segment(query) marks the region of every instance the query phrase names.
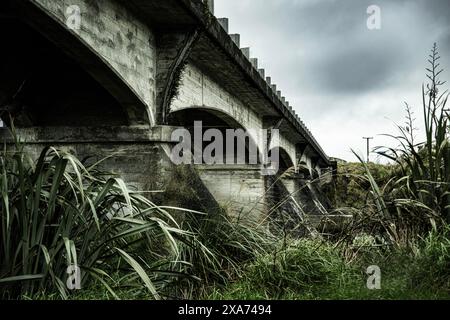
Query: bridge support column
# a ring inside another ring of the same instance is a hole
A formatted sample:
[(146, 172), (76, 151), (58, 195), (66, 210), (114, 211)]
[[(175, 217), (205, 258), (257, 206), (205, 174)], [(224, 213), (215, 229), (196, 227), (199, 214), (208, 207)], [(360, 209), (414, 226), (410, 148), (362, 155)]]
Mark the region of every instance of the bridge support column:
[(249, 219), (255, 221), (262, 221), (267, 213), (267, 208), (265, 200), (265, 178), (261, 174), (261, 170), (260, 166), (246, 165), (241, 166), (235, 165), (215, 165), (213, 166), (199, 165), (195, 167), (199, 173), (199, 175), (206, 187), (223, 208), (233, 217), (238, 217), (241, 219)]
[(210, 13), (214, 15), (214, 0), (203, 0), (203, 1), (207, 7), (209, 9)]

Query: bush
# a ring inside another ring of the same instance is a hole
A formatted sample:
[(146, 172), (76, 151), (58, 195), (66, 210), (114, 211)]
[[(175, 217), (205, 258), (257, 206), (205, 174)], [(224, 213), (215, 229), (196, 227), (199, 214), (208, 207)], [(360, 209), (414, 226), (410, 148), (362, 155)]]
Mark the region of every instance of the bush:
[[(358, 209), (363, 209), (367, 206), (367, 202), (371, 200), (369, 196), (370, 188), (371, 188), (370, 183), (365, 177), (365, 166), (361, 163), (339, 163), (338, 165), (335, 188), (335, 205), (337, 208), (350, 207)], [(396, 166), (380, 164), (370, 163), (369, 162), (368, 167), (376, 182), (380, 185), (385, 185), (394, 175), (396, 170)]]

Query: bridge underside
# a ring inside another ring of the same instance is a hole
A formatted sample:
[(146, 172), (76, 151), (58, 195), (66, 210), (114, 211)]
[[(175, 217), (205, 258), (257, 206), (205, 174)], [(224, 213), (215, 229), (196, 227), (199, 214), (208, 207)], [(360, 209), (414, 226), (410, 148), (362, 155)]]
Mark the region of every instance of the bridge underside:
[[(213, 211), (219, 206), (227, 208), (231, 214), (264, 220), (268, 213), (276, 217), (281, 210), (301, 221), (306, 214), (326, 215), (327, 203), (320, 196), (314, 179), (324, 175), (332, 165), (310, 135), (283, 105), (217, 23), (211, 23), (204, 29), (203, 14), (213, 19), (196, 1), (175, 0), (165, 1), (130, 1), (125, 4), (119, 1), (107, 0), (98, 1), (76, 0), (58, 2), (47, 0), (18, 0), (6, 2), (0, 9), (0, 34), (3, 44), (0, 53), (0, 118), (8, 128), (13, 120), (19, 136), (26, 140), (28, 149), (36, 156), (45, 144), (68, 150), (82, 158), (89, 156), (89, 161), (97, 161), (113, 154), (104, 164), (107, 169), (122, 175), (129, 184), (142, 191), (163, 190), (157, 200), (172, 202), (177, 205), (189, 205), (188, 201), (182, 199), (181, 189), (194, 191), (200, 210)], [(245, 162), (233, 165), (200, 163), (187, 168), (175, 166), (168, 158), (175, 143), (171, 136), (174, 130), (184, 128), (193, 131), (194, 121), (201, 121), (204, 129), (215, 128), (222, 132), (231, 129), (280, 131), (279, 139), (268, 141), (269, 151), (279, 153), (279, 171), (275, 177), (262, 174), (261, 154), (265, 151), (259, 138), (247, 140)], [(69, 5), (78, 5), (82, 12), (80, 30), (69, 30), (65, 24), (66, 10)], [(250, 162), (250, 143), (255, 143), (258, 151), (257, 163)], [(10, 139), (7, 128), (3, 128), (0, 132), (5, 139)]]
[(6, 110), (14, 117), (16, 126), (20, 127), (79, 126), (112, 126), (129, 125), (125, 111), (115, 98), (109, 94), (106, 90), (72, 59), (67, 56), (58, 48), (39, 33), (29, 26), (14, 19), (0, 20), (0, 36), (4, 44), (0, 54), (0, 104), (3, 108), (4, 115), (3, 120), (7, 122)]

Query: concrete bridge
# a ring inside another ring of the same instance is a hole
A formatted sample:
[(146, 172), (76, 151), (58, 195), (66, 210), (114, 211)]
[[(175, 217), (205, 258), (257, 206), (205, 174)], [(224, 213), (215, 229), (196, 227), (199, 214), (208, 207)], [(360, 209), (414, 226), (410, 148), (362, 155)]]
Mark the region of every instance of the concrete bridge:
[[(180, 178), (167, 156), (174, 144), (171, 134), (178, 127), (192, 128), (194, 121), (201, 120), (205, 127), (280, 130), (279, 140), (269, 142), (271, 148), (280, 152), (280, 167), (284, 170), (291, 168), (291, 172), (282, 178), (283, 184), (276, 193), (267, 191), (273, 187), (269, 178), (261, 174), (261, 164), (227, 165), (196, 165), (196, 174), (210, 196), (234, 212), (253, 214), (267, 213), (274, 200), (268, 197), (282, 198), (279, 193), (292, 193), (302, 208), (319, 214), (325, 212), (307, 203), (322, 204), (310, 181), (330, 171), (334, 166), (310, 132), (263, 69), (259, 69), (257, 59), (250, 56), (250, 48), (240, 48), (239, 34), (228, 35), (228, 20), (214, 17), (214, 1), (184, 0), (6, 0), (0, 6), (0, 31), (2, 46), (0, 53), (0, 104), (2, 121), (8, 126), (10, 113), (20, 136), (26, 139), (30, 149), (37, 152), (43, 145), (50, 144), (71, 150), (81, 156), (87, 155), (99, 158), (114, 154), (106, 163), (108, 168), (122, 174), (127, 182), (142, 190), (169, 190)], [(6, 129), (2, 129), (2, 135), (7, 136)], [(309, 191), (298, 191), (306, 186)], [(189, 179), (183, 182), (189, 186)]]

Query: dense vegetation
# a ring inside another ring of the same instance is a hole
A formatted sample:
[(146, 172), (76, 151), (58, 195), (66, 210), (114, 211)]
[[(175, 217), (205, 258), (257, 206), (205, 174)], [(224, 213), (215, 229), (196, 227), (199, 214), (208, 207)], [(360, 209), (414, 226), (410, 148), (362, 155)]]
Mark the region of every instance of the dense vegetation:
[[(102, 163), (90, 164), (82, 163), (72, 155), (49, 147), (43, 150), (37, 162), (32, 161), (20, 141), (15, 148), (4, 152), (0, 161), (1, 220), (0, 259), (0, 298), (85, 299), (141, 298), (146, 299), (172, 298), (215, 299), (353, 299), (450, 298), (450, 173), (449, 112), (446, 108), (447, 92), (441, 90), (439, 56), (435, 45), (430, 56), (428, 74), (429, 84), (423, 87), (424, 136), (421, 141), (415, 126), (412, 109), (407, 105), (407, 124), (399, 126), (398, 148), (377, 148), (377, 153), (392, 160), (389, 166), (363, 163), (340, 163), (334, 191), (335, 213), (350, 214), (354, 217), (335, 234), (313, 234), (309, 237), (300, 239), (290, 236), (282, 222), (270, 228), (250, 222), (231, 220), (223, 209), (206, 215), (196, 211), (160, 206), (129, 190), (121, 179), (99, 169)], [(69, 291), (65, 285), (67, 265), (79, 265), (82, 271), (82, 290)], [(368, 290), (366, 270), (370, 266), (379, 266), (382, 273), (381, 290)]]
[[(212, 297), (225, 298), (257, 298), (310, 299), (333, 298), (341, 299), (376, 298), (396, 299), (407, 298), (450, 298), (450, 121), (450, 112), (447, 107), (448, 92), (440, 90), (445, 83), (438, 78), (443, 71), (439, 67), (440, 57), (435, 44), (430, 54), (427, 72), (428, 84), (422, 87), (423, 140), (418, 134), (412, 109), (406, 104), (406, 123), (398, 126), (399, 135), (391, 137), (397, 141), (399, 148), (377, 148), (376, 152), (392, 161), (391, 165), (366, 164), (358, 155), (359, 163), (340, 164), (333, 195), (337, 213), (351, 214), (353, 218), (338, 235), (322, 235), (320, 239), (291, 241), (276, 252), (261, 255), (247, 266), (246, 275), (223, 290), (214, 292)], [(380, 267), (383, 277), (381, 290), (369, 290), (366, 285), (367, 267), (373, 265)]]

